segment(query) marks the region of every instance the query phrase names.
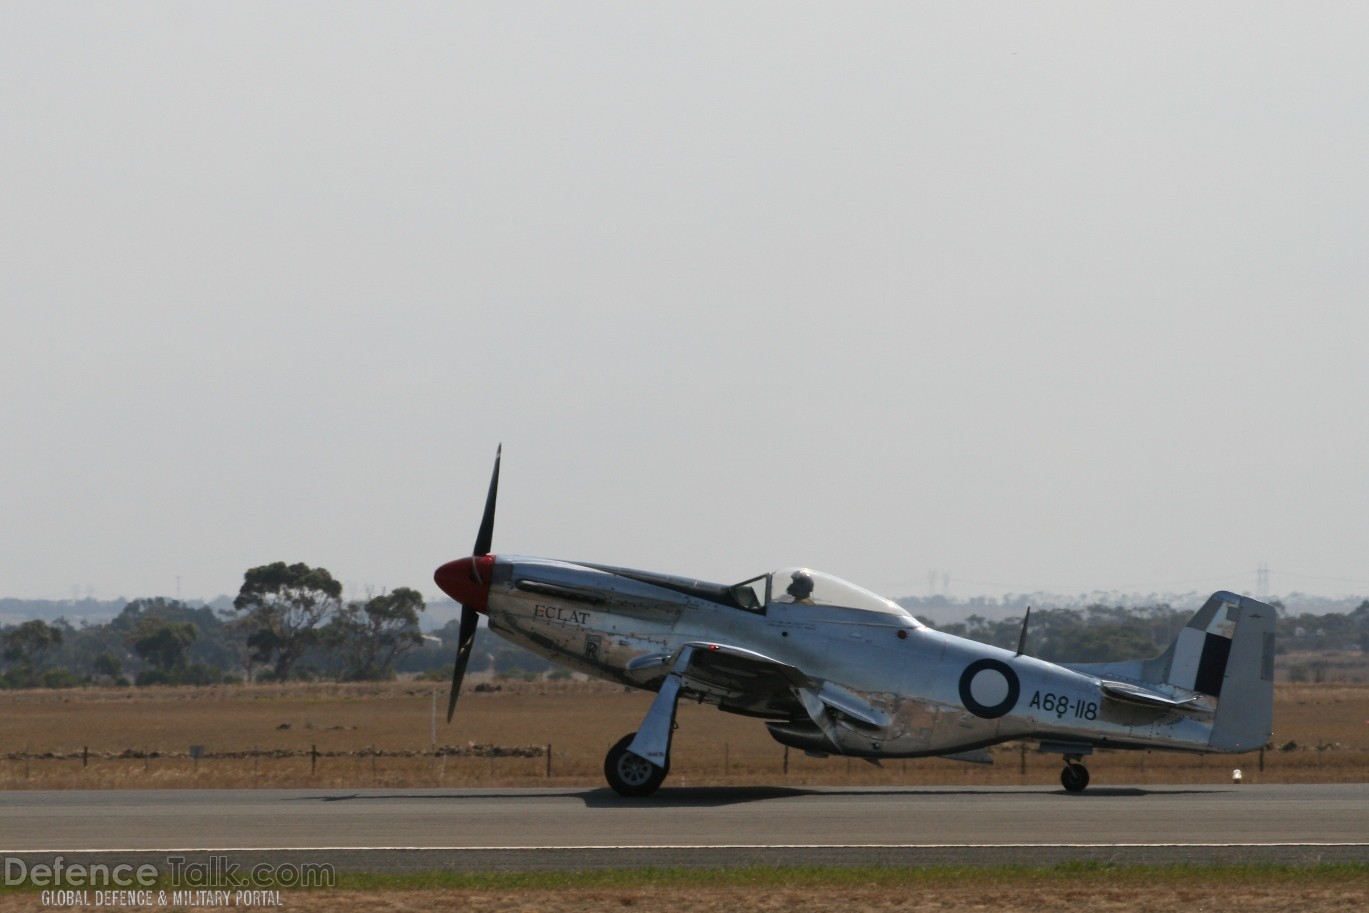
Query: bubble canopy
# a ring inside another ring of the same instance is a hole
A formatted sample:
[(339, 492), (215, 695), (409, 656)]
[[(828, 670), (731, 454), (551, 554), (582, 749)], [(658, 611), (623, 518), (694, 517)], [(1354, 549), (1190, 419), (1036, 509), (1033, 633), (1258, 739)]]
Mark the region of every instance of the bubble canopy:
[(850, 582), (823, 572), (799, 567), (787, 567), (743, 581), (732, 587), (732, 592), (738, 603), (744, 607), (758, 609), (771, 604), (797, 603), (858, 609), (892, 615), (913, 620), (912, 614), (891, 600)]

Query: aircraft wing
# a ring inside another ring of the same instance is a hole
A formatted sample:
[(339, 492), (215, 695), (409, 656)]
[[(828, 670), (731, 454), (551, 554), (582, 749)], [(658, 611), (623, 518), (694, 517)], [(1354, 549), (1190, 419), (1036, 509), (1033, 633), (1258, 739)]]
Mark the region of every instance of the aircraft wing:
[[(721, 709), (755, 716), (787, 719), (807, 713), (798, 696), (799, 690), (816, 688), (821, 685), (796, 667), (748, 649), (713, 642), (687, 644), (683, 649), (692, 648), (687, 665), (679, 671), (684, 689), (691, 694), (717, 701)], [(662, 662), (665, 667), (673, 668), (678, 653)]]
[[(776, 720), (810, 719), (835, 740), (834, 719), (839, 717), (853, 724), (877, 729), (890, 725), (888, 715), (851, 690), (809, 675), (797, 667), (749, 649), (715, 642), (696, 642), (684, 645), (676, 654), (645, 657), (629, 665), (629, 673), (639, 678), (670, 671), (679, 675), (684, 692), (706, 699), (711, 699), (730, 712)], [(687, 651), (688, 656), (682, 669), (678, 663)]]

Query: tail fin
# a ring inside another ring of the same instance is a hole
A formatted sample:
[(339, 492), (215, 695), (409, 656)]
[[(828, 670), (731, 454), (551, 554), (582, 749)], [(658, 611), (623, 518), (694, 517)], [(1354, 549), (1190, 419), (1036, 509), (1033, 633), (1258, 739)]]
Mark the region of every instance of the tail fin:
[(1113, 696), (1136, 701), (1136, 695), (1128, 691), (1125, 683), (1161, 686), (1140, 701), (1165, 706), (1167, 696), (1184, 703), (1190, 697), (1215, 708), (1206, 750), (1236, 753), (1255, 750), (1269, 741), (1272, 725), (1274, 646), (1276, 609), (1257, 600), (1223, 591), (1213, 594), (1161, 655), (1148, 661), (1099, 664), (1069, 664), (1069, 668), (1111, 680)]
[(1269, 741), (1272, 725), (1274, 645), (1276, 609), (1257, 600), (1223, 591), (1213, 594), (1181, 631), (1163, 655), (1142, 664), (1141, 677), (1144, 681), (1169, 685), (1214, 698), (1217, 706), (1209, 747), (1216, 751), (1239, 752), (1254, 750)]

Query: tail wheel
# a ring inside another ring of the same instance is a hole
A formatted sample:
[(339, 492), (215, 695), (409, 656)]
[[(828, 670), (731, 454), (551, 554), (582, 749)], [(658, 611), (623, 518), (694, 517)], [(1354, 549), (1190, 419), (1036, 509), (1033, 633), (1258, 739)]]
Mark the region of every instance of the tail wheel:
[(1068, 792), (1081, 792), (1087, 787), (1090, 777), (1087, 768), (1082, 764), (1071, 762), (1066, 764), (1061, 774), (1061, 783)]
[(662, 768), (627, 750), (637, 733), (629, 733), (617, 742), (609, 751), (605, 759), (604, 770), (607, 781), (614, 791), (625, 797), (644, 797), (650, 795), (661, 785), (669, 771), (668, 767)]

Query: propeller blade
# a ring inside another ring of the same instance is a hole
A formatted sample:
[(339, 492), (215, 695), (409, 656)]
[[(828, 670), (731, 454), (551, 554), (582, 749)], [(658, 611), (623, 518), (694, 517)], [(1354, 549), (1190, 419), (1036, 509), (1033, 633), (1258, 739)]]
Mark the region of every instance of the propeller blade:
[(480, 556), (489, 554), (491, 550), (498, 486), (502, 448), (502, 443), (498, 448), (483, 515), (473, 551), (473, 556)]
[(455, 662), (447, 712), (447, 722), (451, 722), (469, 660), (478, 624), (478, 609), (485, 608), (490, 581), (482, 578), (480, 564), (492, 565), (493, 558), (486, 558), (491, 552), (502, 450), (502, 443), (498, 448), (482, 518), (471, 558), (451, 562), (438, 569), (435, 578), (441, 588), (462, 603), (462, 610), (458, 649)]
[(447, 711), (447, 723), (451, 722), (465, 672), (470, 656), (478, 623), (478, 613), (473, 609), (463, 606), (462, 611), (459, 641)]

